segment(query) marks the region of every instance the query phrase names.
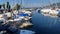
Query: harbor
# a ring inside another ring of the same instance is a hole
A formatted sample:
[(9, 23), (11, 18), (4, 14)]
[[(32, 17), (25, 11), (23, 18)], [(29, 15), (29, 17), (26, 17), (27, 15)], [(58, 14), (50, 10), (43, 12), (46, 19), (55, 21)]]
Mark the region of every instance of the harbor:
[[(26, 29), (33, 26), (33, 24), (31, 23), (32, 19), (31, 21), (32, 17), (32, 12), (29, 10), (23, 9), (22, 5), (21, 7), (17, 2), (14, 8), (11, 8), (11, 6), (9, 2), (11, 2), (9, 0), (4, 4), (0, 5), (0, 34), (26, 34), (30, 33), (31, 34), (35, 34), (35, 32), (31, 30), (28, 30)], [(21, 4), (22, 4), (22, 0), (21, 0)]]
[[(59, 4), (60, 2), (56, 0), (54, 0), (54, 2), (51, 0), (47, 0), (49, 1), (45, 0), (47, 1), (39, 0), (35, 0), (35, 2), (32, 1), (34, 0), (28, 0), (30, 1), (26, 0), (27, 1), (23, 0), (0, 0), (1, 4), (0, 2), (0, 34), (60, 34), (60, 5)], [(46, 5), (43, 3), (48, 3)], [(42, 4), (39, 3), (42, 2)], [(31, 3), (31, 4), (30, 5), (30, 3)], [(37, 4), (34, 4), (35, 3)]]

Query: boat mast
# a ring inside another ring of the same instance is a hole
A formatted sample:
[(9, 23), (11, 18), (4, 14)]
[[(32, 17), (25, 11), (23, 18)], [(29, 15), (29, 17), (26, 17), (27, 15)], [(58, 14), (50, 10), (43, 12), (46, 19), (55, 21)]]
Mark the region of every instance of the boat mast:
[[(3, 15), (4, 19), (4, 23), (3, 24), (7, 23), (6, 22), (7, 16), (5, 13), (6, 12), (4, 8), (3, 14), (5, 15)], [(6, 1), (9, 2), (11, 0)]]
[(56, 3), (55, 1), (56, 6), (54, 6), (58, 9), (57, 1)]
[(23, 0), (21, 0), (21, 9), (23, 9)]
[(51, 9), (51, 4), (50, 0), (48, 0), (49, 4), (49, 9)]

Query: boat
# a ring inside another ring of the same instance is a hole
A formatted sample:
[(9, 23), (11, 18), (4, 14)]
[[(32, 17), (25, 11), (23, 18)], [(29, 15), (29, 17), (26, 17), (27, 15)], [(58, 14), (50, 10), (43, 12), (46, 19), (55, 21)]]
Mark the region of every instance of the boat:
[(52, 16), (57, 16), (59, 12), (55, 10), (52, 10), (48, 13)]
[(34, 31), (26, 30), (21, 30), (20, 34), (35, 34), (35, 32)]
[(33, 24), (27, 21), (23, 23), (22, 23), (20, 27), (21, 28), (25, 28), (29, 26), (32, 26)]
[(31, 17), (26, 13), (21, 13), (23, 14), (17, 14), (20, 16), (25, 17), (21, 19), (28, 20), (32, 18), (33, 17)]
[(24, 16), (20, 16), (20, 17), (17, 16), (12, 19), (7, 20), (8, 23), (9, 21), (12, 22), (19, 22), (17, 21), (21, 22), (24, 18)]
[[(45, 16), (56, 17), (58, 17), (60, 14), (60, 10), (56, 8), (54, 9), (41, 9), (41, 14)], [(56, 9), (56, 10), (55, 11), (55, 9)]]
[(21, 11), (21, 13), (28, 14), (28, 16), (32, 16), (32, 12), (24, 9), (18, 11)]
[(27, 12), (24, 12), (24, 14), (28, 14), (30, 17), (32, 14), (33, 13), (29, 11), (25, 11)]
[[(3, 21), (3, 24), (1, 25), (0, 31), (2, 29), (2, 30), (6, 30), (7, 31), (8, 30), (8, 31), (16, 33), (16, 32), (19, 32), (15, 30), (19, 29), (19, 27), (18, 26), (15, 26), (19, 24), (20, 25), (20, 28), (25, 28), (26, 27), (32, 26), (33, 24), (29, 22), (24, 22), (24, 23), (21, 22), (22, 20), (26, 20), (26, 21), (32, 18), (32, 17), (30, 17), (32, 13), (33, 12), (27, 11), (25, 10), (25, 12), (23, 11), (20, 13), (16, 9), (15, 11), (11, 11), (11, 12), (5, 12), (5, 10), (4, 10), (3, 14), (2, 13), (0, 17), (1, 19), (0, 20)], [(34, 32), (30, 32), (29, 30), (24, 30), (25, 32), (24, 34), (27, 34), (30, 33), (30, 34), (33, 34)], [(23, 30), (20, 31), (19, 33), (21, 34), (23, 34), (21, 33)], [(11, 19), (8, 19), (8, 18), (11, 18)], [(18, 22), (18, 24), (15, 23)], [(12, 27), (13, 25), (14, 27)], [(10, 23), (11, 22), (11, 23)], [(22, 24), (21, 24), (22, 23)], [(21, 25), (20, 24), (21, 24)], [(15, 27), (16, 27), (16, 28)], [(17, 28), (18, 27), (18, 28)], [(7, 30), (6, 29), (7, 29)]]
[(41, 9), (40, 9), (35, 10), (39, 12), (37, 13), (41, 13)]
[(3, 23), (4, 18), (0, 18), (0, 24)]
[(57, 16), (60, 17), (60, 11), (59, 9)]
[(48, 13), (52, 10), (50, 9), (43, 9), (40, 11), (44, 14), (50, 14)]

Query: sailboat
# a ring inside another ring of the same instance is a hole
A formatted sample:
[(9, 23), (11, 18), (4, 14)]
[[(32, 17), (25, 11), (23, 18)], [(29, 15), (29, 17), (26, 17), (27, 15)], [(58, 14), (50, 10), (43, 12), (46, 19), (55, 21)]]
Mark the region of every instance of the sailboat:
[[(32, 18), (33, 17), (29, 17), (32, 16), (32, 12), (30, 11), (26, 11), (28, 10), (23, 9), (23, 0), (21, 0), (21, 10), (19, 10), (17, 15), (24, 17), (23, 19), (26, 20), (28, 20)], [(19, 18), (20, 18), (20, 17), (19, 16)]]

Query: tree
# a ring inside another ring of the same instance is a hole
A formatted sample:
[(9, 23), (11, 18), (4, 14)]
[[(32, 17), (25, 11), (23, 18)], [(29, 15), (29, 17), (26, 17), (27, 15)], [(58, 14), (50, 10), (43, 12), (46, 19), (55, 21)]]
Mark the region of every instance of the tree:
[(2, 6), (3, 5), (0, 5), (0, 10)]
[(8, 12), (10, 12), (10, 10), (11, 6), (10, 6), (9, 2), (7, 2), (6, 7)]
[(6, 5), (7, 9), (8, 9), (12, 8), (11, 7), (8, 1), (7, 3), (7, 7)]
[(5, 10), (5, 4), (2, 5)]
[(16, 4), (14, 8), (14, 10), (19, 10), (20, 9), (20, 5), (18, 4)]

